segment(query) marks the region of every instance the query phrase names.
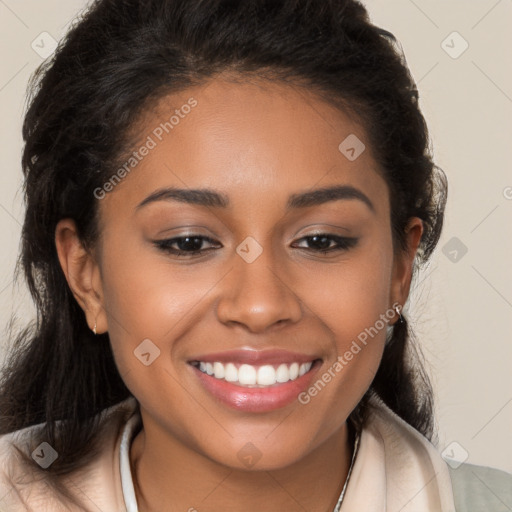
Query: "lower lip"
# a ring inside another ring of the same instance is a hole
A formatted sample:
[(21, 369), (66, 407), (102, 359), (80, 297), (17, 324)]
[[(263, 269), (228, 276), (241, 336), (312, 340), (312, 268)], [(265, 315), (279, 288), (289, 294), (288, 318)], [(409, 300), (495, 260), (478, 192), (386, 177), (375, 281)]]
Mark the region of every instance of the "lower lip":
[(253, 388), (243, 387), (223, 380), (217, 379), (201, 371), (197, 368), (192, 366), (192, 368), (202, 384), (209, 393), (226, 405), (234, 409), (246, 412), (268, 412), (282, 408), (290, 404), (297, 399), (298, 395), (309, 387), (311, 381), (319, 366), (320, 361), (315, 361), (310, 371), (293, 381), (262, 388)]

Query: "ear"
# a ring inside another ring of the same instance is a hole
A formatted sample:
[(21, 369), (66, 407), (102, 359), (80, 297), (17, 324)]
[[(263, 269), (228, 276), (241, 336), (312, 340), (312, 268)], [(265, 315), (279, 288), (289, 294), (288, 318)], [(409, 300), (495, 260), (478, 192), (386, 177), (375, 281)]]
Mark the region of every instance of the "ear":
[(100, 270), (93, 254), (85, 248), (78, 234), (75, 222), (71, 219), (64, 219), (58, 222), (55, 232), (55, 242), (59, 260), (69, 286), (75, 298), (85, 313), (88, 325), (91, 330), (95, 327), (97, 334), (107, 332), (108, 326), (104, 306), (102, 284)]
[(406, 245), (407, 246), (405, 251), (398, 249), (394, 259), (391, 288), (390, 293), (390, 304), (396, 305), (398, 303), (400, 311), (407, 300), (409, 294), (412, 277), (414, 259), (422, 237), (423, 231), (423, 223), (421, 219), (417, 217), (411, 217), (405, 229)]

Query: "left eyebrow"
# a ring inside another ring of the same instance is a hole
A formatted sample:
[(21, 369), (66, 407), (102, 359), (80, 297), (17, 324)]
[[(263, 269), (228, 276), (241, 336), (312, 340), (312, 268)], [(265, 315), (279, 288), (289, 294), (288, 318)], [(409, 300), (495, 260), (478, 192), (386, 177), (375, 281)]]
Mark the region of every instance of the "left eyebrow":
[(360, 190), (350, 185), (338, 185), (336, 186), (322, 188), (290, 196), (287, 206), (287, 209), (298, 208), (305, 208), (318, 205), (337, 200), (352, 199), (356, 199), (362, 201), (375, 214), (375, 208), (371, 200)]
[[(375, 214), (375, 207), (369, 198), (360, 190), (350, 185), (338, 185), (336, 186), (327, 187), (291, 195), (289, 198), (286, 206), (287, 210), (311, 207), (337, 200), (348, 200), (355, 199), (361, 201)], [(208, 207), (227, 208), (230, 203), (228, 196), (211, 189), (183, 189), (171, 187), (157, 190), (144, 199), (136, 208), (137, 210), (150, 203), (160, 201), (176, 201)]]

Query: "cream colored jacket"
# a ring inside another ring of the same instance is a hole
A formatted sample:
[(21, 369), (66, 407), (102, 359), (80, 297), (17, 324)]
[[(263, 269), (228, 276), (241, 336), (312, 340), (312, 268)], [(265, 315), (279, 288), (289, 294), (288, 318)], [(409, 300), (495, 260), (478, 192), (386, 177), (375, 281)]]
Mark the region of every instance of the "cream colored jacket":
[[(372, 413), (361, 435), (359, 449), (340, 512), (464, 512), (481, 511), (504, 512), (512, 510), (512, 475), (500, 471), (465, 464), (456, 469), (450, 469), (433, 446), (377, 399), (372, 399)], [(29, 440), (33, 427), (0, 437), (0, 512), (34, 511), (39, 512), (83, 511), (106, 512), (127, 512), (121, 483), (120, 462), (121, 438), (128, 419), (135, 414), (136, 399), (130, 398), (103, 412), (109, 417), (102, 432), (100, 453), (83, 469), (58, 479), (63, 488), (83, 502), (84, 507), (76, 507), (54, 490), (47, 480), (47, 472), (34, 462), (31, 472), (22, 466), (11, 442)], [(42, 450), (35, 454), (49, 456)], [(162, 512), (173, 510), (162, 506)], [(281, 512), (269, 508), (268, 512)], [(240, 511), (218, 511), (223, 512), (244, 512)]]

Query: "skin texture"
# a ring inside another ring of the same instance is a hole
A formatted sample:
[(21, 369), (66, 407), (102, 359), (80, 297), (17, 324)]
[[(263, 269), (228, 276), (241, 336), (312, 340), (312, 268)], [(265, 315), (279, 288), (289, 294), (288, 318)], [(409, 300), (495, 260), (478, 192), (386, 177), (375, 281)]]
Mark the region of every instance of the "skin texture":
[[(314, 382), (328, 370), (364, 329), (369, 327), (396, 302), (405, 303), (410, 287), (412, 263), (422, 232), (421, 219), (411, 218), (407, 230), (409, 251), (394, 254), (391, 232), (388, 188), (377, 167), (362, 126), (306, 90), (275, 83), (234, 83), (218, 78), (207, 84), (165, 97), (154, 109), (147, 111), (137, 128), (140, 143), (192, 96), (199, 103), (157, 145), (117, 187), (100, 201), (101, 238), (95, 250), (85, 251), (71, 219), (63, 219), (56, 228), (56, 243), (62, 268), (91, 328), (96, 324), (98, 333), (108, 331), (118, 367), (127, 386), (140, 403), (144, 428), (132, 444), (130, 456), (140, 510), (188, 510), (209, 511), (332, 510), (346, 478), (352, 449), (348, 442), (346, 420), (371, 383), (380, 361), (387, 331), (383, 328), (306, 406), (296, 401), (285, 407), (266, 413), (245, 413), (225, 406), (205, 391), (188, 361), (199, 355), (235, 349), (284, 349), (321, 359)], [(230, 198), (227, 209), (161, 199), (137, 209), (137, 205), (156, 190), (171, 186), (191, 189), (212, 188)], [(371, 199), (373, 210), (359, 199), (336, 200), (310, 207), (285, 210), (289, 195), (340, 184), (354, 186)], [(215, 240), (215, 246), (205, 241), (201, 248), (215, 247), (199, 256), (177, 257), (156, 247), (152, 241), (187, 235), (206, 236)], [(323, 254), (318, 251), (318, 244), (303, 238), (321, 233), (358, 238), (355, 247)], [(338, 149), (339, 144), (352, 133), (366, 144), (366, 150), (351, 162)], [(134, 355), (134, 350), (147, 337), (160, 349), (160, 356), (146, 367)], [(235, 250), (248, 235), (258, 241), (264, 252), (249, 264)], [(252, 443), (262, 456), (250, 470), (236, 456), (245, 443)]]

